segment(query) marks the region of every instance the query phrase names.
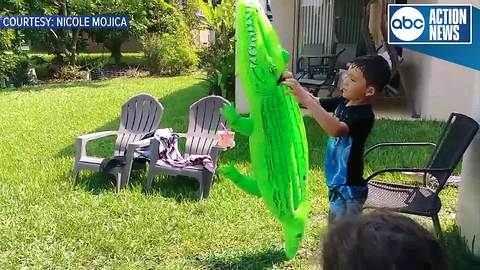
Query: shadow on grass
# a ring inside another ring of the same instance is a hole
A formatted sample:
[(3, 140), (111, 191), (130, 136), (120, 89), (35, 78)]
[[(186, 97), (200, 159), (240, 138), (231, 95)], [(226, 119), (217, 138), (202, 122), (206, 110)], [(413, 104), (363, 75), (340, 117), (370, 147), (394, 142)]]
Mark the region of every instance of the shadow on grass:
[[(193, 178), (183, 176), (179, 176), (157, 175), (153, 181), (151, 190), (145, 192), (153, 196), (158, 194), (163, 197), (172, 198), (178, 203), (183, 202), (194, 202), (200, 200), (198, 192), (199, 188), (199, 185), (197, 180)], [(212, 185), (212, 189), (214, 188)]]
[(247, 254), (239, 256), (217, 257), (207, 257), (198, 259), (202, 265), (208, 269), (222, 270), (239, 269), (244, 269), (259, 270), (271, 268), (275, 265), (287, 260), (283, 251), (283, 250), (268, 249), (260, 253), (251, 254)]
[[(468, 245), (466, 240), (461, 234), (460, 230), (457, 226), (453, 226), (444, 231), (445, 244), (450, 262), (453, 270), (480, 270), (480, 257), (475, 256), (473, 252), (474, 245), (471, 241)], [(474, 239), (475, 243), (476, 242), (480, 241), (479, 239)]]
[(2, 92), (33, 92), (47, 90), (45, 89), (52, 90), (52, 89), (59, 90), (63, 90), (69, 88), (81, 87), (96, 88), (100, 88), (105, 86), (108, 84), (104, 81), (79, 81), (77, 82), (57, 82), (49, 83), (34, 85), (30, 85), (24, 86), (20, 88), (11, 87), (3, 89), (2, 88)]
[[(115, 191), (115, 178), (113, 175), (83, 170), (80, 173), (75, 182), (76, 186), (80, 187), (80, 188), (90, 192), (90, 194), (97, 195), (106, 191)], [(72, 179), (72, 175), (68, 175), (68, 179)]]

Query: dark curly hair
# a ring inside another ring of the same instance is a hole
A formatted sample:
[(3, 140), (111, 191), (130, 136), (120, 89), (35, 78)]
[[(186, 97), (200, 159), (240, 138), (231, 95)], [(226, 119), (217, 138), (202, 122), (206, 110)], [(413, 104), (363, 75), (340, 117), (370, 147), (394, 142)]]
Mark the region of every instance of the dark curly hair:
[(366, 215), (346, 217), (331, 227), (324, 241), (322, 255), (324, 270), (449, 270), (447, 255), (439, 241), (427, 230), (409, 218), (405, 216), (384, 211), (375, 211)]

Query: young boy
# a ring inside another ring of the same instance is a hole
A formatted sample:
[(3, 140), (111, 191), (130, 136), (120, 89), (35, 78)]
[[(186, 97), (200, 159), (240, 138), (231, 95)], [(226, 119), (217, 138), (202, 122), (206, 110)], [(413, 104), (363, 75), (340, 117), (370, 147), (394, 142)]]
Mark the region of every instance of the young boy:
[[(335, 221), (344, 216), (360, 213), (368, 193), (367, 184), (363, 177), (363, 155), (365, 142), (372, 128), (375, 118), (371, 105), (372, 97), (378, 92), (384, 88), (389, 81), (390, 75), (390, 69), (386, 60), (380, 56), (373, 55), (359, 57), (355, 59), (348, 69), (348, 74), (342, 86), (342, 97), (334, 98), (317, 99), (307, 91), (293, 78), (291, 72), (286, 72), (283, 77), (283, 84), (288, 85), (291, 93), (295, 96), (299, 103), (308, 109), (318, 123), (330, 136), (327, 142), (326, 150), (325, 169), (326, 181), (329, 191), (330, 213), (329, 221)], [(333, 116), (328, 112), (334, 112)]]

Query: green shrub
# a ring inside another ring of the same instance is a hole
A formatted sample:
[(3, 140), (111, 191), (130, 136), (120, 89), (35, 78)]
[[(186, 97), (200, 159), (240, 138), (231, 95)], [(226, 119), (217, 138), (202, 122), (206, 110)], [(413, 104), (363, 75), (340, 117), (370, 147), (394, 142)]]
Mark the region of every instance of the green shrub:
[(177, 75), (191, 72), (197, 68), (199, 60), (197, 53), (193, 48), (190, 35), (188, 34), (179, 34), (175, 35), (165, 34), (161, 35), (155, 34), (151, 34), (146, 37), (144, 41), (144, 52), (147, 66), (152, 74), (160, 74)]
[(22, 55), (13, 53), (0, 53), (0, 80), (10, 81), (16, 87), (20, 87), (27, 83), (28, 79), (27, 73), (29, 68), (33, 67), (32, 62), (26, 55)]
[(209, 90), (211, 94), (221, 95), (231, 101), (235, 99), (235, 0), (225, 0), (214, 6), (211, 1), (207, 3), (200, 2), (200, 7), (205, 15), (207, 23), (207, 27), (215, 32), (215, 41), (201, 52), (202, 66), (207, 72), (207, 80), (209, 83)]
[(22, 58), (17, 54), (11, 54), (1, 53), (0, 51), (0, 80), (5, 79), (3, 80), (8, 80), (12, 78), (15, 73), (15, 71), (20, 62), (20, 58)]
[(31, 66), (30, 60), (29, 59), (25, 57), (21, 57), (15, 69), (15, 73), (13, 77), (13, 83), (16, 88), (21, 87), (25, 84), (26, 84), (28, 79), (27, 74), (28, 70)]
[(209, 88), (210, 94), (220, 95), (226, 98), (231, 101), (235, 101), (235, 52), (232, 50), (223, 51), (225, 50), (220, 50), (213, 45), (212, 44), (203, 54), (205, 64), (204, 68), (207, 73), (207, 79), (206, 79), (209, 84)]
[(44, 63), (46, 64), (36, 64), (35, 67), (38, 80), (47, 80), (48, 78), (48, 63)]

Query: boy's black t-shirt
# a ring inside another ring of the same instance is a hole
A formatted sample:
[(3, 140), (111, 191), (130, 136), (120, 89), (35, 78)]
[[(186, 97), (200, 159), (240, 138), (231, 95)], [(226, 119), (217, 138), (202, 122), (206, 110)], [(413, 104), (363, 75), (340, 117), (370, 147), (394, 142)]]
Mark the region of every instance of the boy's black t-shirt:
[(325, 170), (328, 186), (332, 187), (345, 185), (350, 186), (362, 186), (366, 184), (363, 175), (363, 167), (364, 169), (363, 156), (364, 148), (366, 140), (373, 126), (375, 117), (370, 104), (351, 106), (346, 106), (348, 100), (342, 97), (335, 98), (324, 98), (320, 99), (320, 103), (323, 108), (330, 112), (334, 112), (334, 116), (340, 121), (345, 123), (349, 129), (349, 134), (344, 137), (333, 138), (331, 137), (327, 143), (327, 153), (325, 165)]

